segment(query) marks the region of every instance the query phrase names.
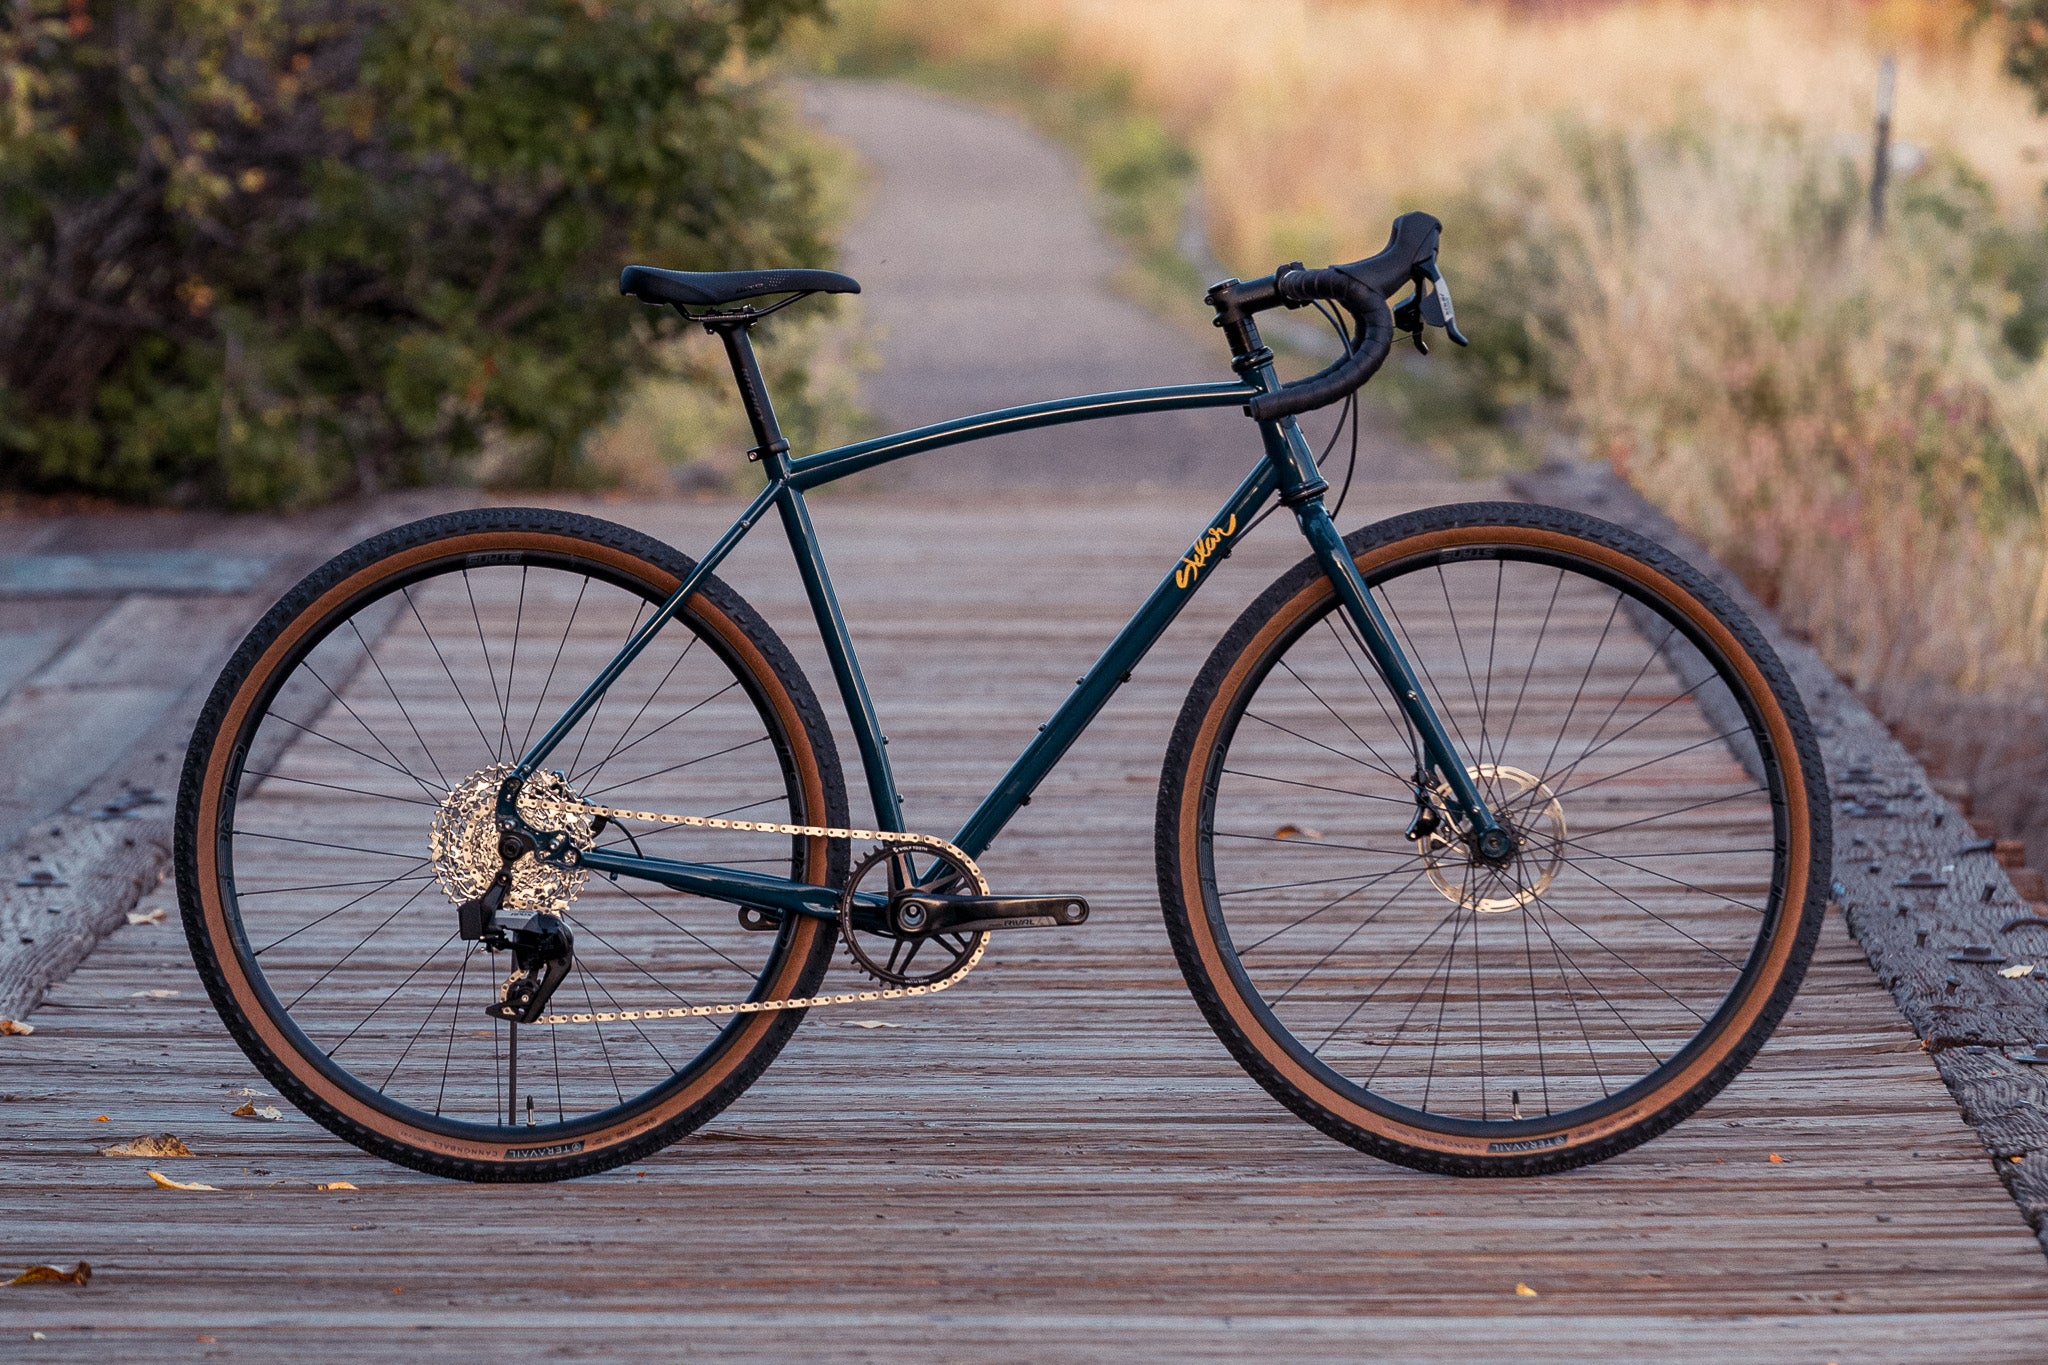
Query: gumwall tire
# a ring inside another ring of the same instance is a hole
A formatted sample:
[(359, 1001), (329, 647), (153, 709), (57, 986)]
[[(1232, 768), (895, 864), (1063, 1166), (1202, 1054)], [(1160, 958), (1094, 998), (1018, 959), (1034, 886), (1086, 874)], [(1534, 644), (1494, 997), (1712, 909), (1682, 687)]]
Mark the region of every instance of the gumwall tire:
[(1284, 574), (1244, 611), (1212, 653), (1187, 697), (1165, 757), (1156, 826), (1156, 859), (1166, 926), (1184, 976), (1206, 1019), (1234, 1058), (1277, 1100), (1320, 1131), (1361, 1151), (1424, 1171), (1465, 1176), (1526, 1176), (1562, 1171), (1611, 1157), (1662, 1133), (1700, 1108), (1745, 1068), (1789, 1009), (1818, 941), (1830, 883), (1831, 839), (1826, 778), (1812, 727), (1785, 670), (1759, 631), (1712, 582), (1662, 547), (1618, 526), (1566, 510), (1515, 502), (1433, 507), (1352, 532), (1344, 542), (1369, 582), (1377, 583), (1413, 564), (1484, 555), (1486, 546), (1537, 547), (1529, 552), (1575, 557), (1665, 605), (1717, 653), (1748, 697), (1751, 733), (1763, 736), (1779, 776), (1772, 807), (1781, 833), (1772, 854), (1773, 886), (1781, 889), (1759, 931), (1739, 985), (1694, 1041), (1702, 1046), (1647, 1074), (1643, 1092), (1619, 1111), (1511, 1143), (1442, 1131), (1410, 1110), (1375, 1102), (1373, 1095), (1335, 1084), (1270, 1012), (1239, 961), (1217, 901), (1210, 826), (1222, 763), (1247, 700), (1316, 614), (1329, 608), (1334, 592), (1312, 559)]
[[(553, 510), (496, 508), (437, 516), (400, 527), (358, 544), (308, 575), (261, 619), (231, 658), (202, 710), (183, 767), (176, 818), (175, 868), (183, 920), (196, 966), (215, 1006), (235, 1040), (279, 1093), (323, 1126), (369, 1153), (431, 1174), (473, 1181), (552, 1182), (641, 1160), (712, 1119), (759, 1077), (799, 1026), (802, 1010), (743, 1015), (668, 1084), (639, 1096), (598, 1127), (549, 1150), (520, 1149), (514, 1136), (485, 1141), (432, 1130), (336, 1079), (291, 1044), (297, 1032), (265, 1009), (235, 910), (228, 906), (219, 859), (222, 794), (267, 703), (264, 688), (292, 666), (293, 650), (376, 592), (379, 582), (452, 558), (527, 556), (553, 564), (581, 565), (655, 601), (670, 594), (693, 567), (692, 559), (643, 534), (596, 518)], [(841, 765), (818, 699), (790, 653), (756, 611), (716, 577), (710, 577), (682, 613), (744, 685), (773, 737), (799, 823), (845, 826), (849, 820)], [(831, 962), (834, 938), (829, 924), (793, 916), (768, 956), (759, 998), (814, 995)], [(802, 879), (834, 886), (846, 876), (846, 844), (819, 838), (802, 841)]]

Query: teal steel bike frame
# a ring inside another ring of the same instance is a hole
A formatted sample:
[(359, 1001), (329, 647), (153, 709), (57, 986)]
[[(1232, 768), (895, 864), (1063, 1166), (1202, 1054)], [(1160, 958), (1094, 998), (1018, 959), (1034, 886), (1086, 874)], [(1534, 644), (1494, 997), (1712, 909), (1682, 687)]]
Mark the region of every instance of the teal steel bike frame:
[[(1280, 386), (1268, 351), (1250, 359), (1243, 380), (1118, 391), (1012, 407), (905, 431), (791, 460), (762, 384), (742, 315), (732, 325), (711, 327), (724, 341), (759, 443), (752, 453), (764, 466), (768, 484), (652, 616), (526, 754), (501, 790), (497, 814), (508, 827), (525, 828), (515, 805), (518, 790), (771, 508), (781, 518), (855, 738), (879, 831), (903, 832), (902, 810), (881, 727), (804, 500), (808, 490), (916, 454), (1001, 434), (1124, 415), (1237, 405)], [(1350, 556), (1321, 498), (1325, 488), (1313, 452), (1293, 417), (1257, 422), (1265, 453), (1197, 538), (1189, 554), (1170, 570), (951, 840), (972, 857), (986, 850), (1210, 576), (1208, 572), (1276, 494), (1292, 509), (1312, 552), (1337, 590), (1350, 622), (1412, 725), (1424, 758), (1477, 836), (1499, 828)], [(710, 864), (629, 854), (602, 847), (579, 855), (585, 867), (780, 915), (836, 916), (839, 890)], [(540, 832), (543, 853), (571, 853)], [(863, 894), (858, 903), (880, 907), (885, 898)]]

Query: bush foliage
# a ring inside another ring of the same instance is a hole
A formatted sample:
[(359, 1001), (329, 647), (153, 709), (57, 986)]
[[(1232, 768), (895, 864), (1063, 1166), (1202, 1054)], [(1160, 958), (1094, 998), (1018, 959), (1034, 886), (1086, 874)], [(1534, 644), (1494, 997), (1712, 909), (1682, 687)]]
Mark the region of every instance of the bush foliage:
[(811, 166), (747, 75), (747, 64), (820, 0), (8, 0), (0, 58), (0, 473), (17, 486), (82, 489), (141, 499), (275, 506), (456, 476), (481, 451), (519, 480), (568, 485), (582, 480), (581, 437), (612, 409), (625, 382), (660, 366), (667, 320), (616, 297), (611, 281), (628, 258), (699, 269), (816, 262), (823, 255)]

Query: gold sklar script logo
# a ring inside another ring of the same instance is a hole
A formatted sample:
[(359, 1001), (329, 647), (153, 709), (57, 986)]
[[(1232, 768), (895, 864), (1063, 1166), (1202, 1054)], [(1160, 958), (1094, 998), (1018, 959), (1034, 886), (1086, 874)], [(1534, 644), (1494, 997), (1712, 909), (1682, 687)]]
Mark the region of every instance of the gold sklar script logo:
[(1175, 572), (1175, 587), (1185, 589), (1196, 580), (1202, 570), (1215, 556), (1216, 551), (1223, 541), (1235, 533), (1238, 521), (1233, 513), (1225, 524), (1210, 527), (1194, 544)]

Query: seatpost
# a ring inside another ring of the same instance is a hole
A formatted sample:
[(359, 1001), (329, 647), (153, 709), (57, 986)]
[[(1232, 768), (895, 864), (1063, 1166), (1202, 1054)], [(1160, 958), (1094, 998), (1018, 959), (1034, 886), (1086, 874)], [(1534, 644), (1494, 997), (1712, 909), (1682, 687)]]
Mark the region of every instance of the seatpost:
[(697, 319), (723, 343), (757, 445), (746, 453), (750, 460), (765, 462), (770, 478), (781, 478), (786, 472), (784, 457), (790, 448), (779, 427), (750, 339), (749, 330), (758, 315), (750, 312)]

